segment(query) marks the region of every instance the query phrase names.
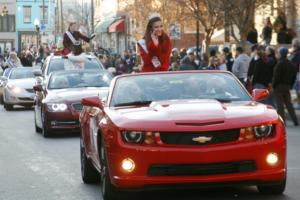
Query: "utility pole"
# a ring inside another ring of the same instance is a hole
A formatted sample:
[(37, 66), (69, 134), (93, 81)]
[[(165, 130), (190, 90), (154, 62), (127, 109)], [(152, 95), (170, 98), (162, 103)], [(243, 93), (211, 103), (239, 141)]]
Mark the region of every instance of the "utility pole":
[(91, 33), (94, 33), (94, 0), (91, 0)]
[[(199, 21), (197, 18), (196, 27), (196, 55), (197, 59), (200, 51), (200, 49), (199, 45), (200, 47), (200, 42), (199, 38), (200, 34), (200, 29), (199, 31), (200, 27), (199, 29), (200, 26)], [(197, 0), (196, 3), (197, 10), (199, 10), (199, 3)]]
[(62, 0), (60, 0), (60, 15), (61, 19), (60, 17), (61, 27), (61, 33), (65, 32), (64, 31), (64, 27), (63, 16), (63, 7)]

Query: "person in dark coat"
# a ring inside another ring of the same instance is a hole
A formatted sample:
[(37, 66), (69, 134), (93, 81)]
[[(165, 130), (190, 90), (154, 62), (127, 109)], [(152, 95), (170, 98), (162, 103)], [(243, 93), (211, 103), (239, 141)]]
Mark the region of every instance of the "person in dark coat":
[(232, 68), (234, 61), (232, 54), (229, 47), (224, 47), (223, 49), (223, 53), (225, 57), (225, 61), (227, 68), (227, 70), (231, 72), (232, 70)]
[(272, 24), (269, 17), (266, 19), (266, 23), (263, 29), (262, 33), (262, 37), (265, 44), (266, 45), (270, 45), (272, 38), (272, 33), (273, 29), (272, 28)]
[(64, 32), (63, 43), (64, 47), (63, 54), (66, 55), (70, 53), (71, 52), (73, 52), (74, 55), (78, 55), (82, 53), (83, 52), (80, 39), (84, 40), (84, 41), (88, 42), (96, 36), (94, 35), (91, 36), (93, 37), (88, 37), (81, 34), (77, 29), (77, 24), (73, 22), (74, 23), (70, 23), (68, 31), (65, 34)]
[(254, 70), (256, 64), (257, 58), (258, 60), (257, 53), (258, 45), (253, 45), (251, 48), (251, 61), (250, 61), (248, 70), (247, 74), (247, 78), (246, 87), (249, 92), (252, 93), (253, 86), (253, 82)]
[(298, 74), (298, 79), (294, 85), (293, 89), (294, 88), (296, 90), (298, 102), (298, 106), (300, 106), (300, 40), (298, 39), (293, 39), (292, 44), (292, 49), (293, 49), (290, 55), (289, 59), (293, 64)]
[(258, 34), (254, 24), (253, 23), (251, 30), (248, 32), (247, 37), (247, 41), (251, 43), (252, 44), (257, 44), (258, 42), (257, 43), (258, 39)]
[[(271, 90), (272, 76), (272, 71), (271, 67), (268, 63), (268, 61), (267, 56), (266, 56), (264, 47), (258, 47), (257, 54), (257, 58), (254, 69), (253, 80), (253, 85), (254, 89), (266, 89)], [(259, 102), (266, 104), (271, 105), (274, 107), (275, 107), (274, 101), (273, 100), (271, 96), (270, 96), (266, 99), (264, 99)]]
[(275, 67), (273, 76), (272, 85), (274, 89), (275, 101), (276, 99), (277, 107), (277, 111), (284, 121), (285, 119), (284, 105), (285, 105), (293, 121), (295, 126), (299, 126), (299, 122), (294, 109), (291, 99), (290, 89), (291, 89), (295, 81), (297, 72), (296, 72), (295, 68), (291, 62), (287, 59), (288, 49), (283, 47), (279, 49), (280, 58), (279, 61)]

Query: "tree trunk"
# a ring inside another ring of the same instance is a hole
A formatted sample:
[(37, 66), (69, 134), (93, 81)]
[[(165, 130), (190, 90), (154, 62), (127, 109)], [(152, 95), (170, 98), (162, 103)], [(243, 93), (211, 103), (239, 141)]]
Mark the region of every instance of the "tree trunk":
[(209, 57), (210, 56), (209, 47), (211, 43), (211, 38), (210, 33), (206, 33), (205, 40), (205, 47), (206, 45), (205, 54)]
[(296, 17), (296, 8), (295, 10), (296, 5), (294, 0), (286, 0), (286, 7), (285, 5), (286, 10), (285, 11), (287, 19), (287, 27), (289, 28), (293, 28), (295, 30), (296, 25), (295, 21)]

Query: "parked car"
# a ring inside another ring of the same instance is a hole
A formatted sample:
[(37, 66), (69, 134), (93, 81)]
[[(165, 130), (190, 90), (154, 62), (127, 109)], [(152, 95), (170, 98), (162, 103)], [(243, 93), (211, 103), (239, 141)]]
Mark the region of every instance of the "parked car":
[(112, 78), (109, 72), (96, 70), (70, 70), (66, 71), (52, 72), (48, 81), (44, 86), (37, 84), (34, 88), (36, 92), (35, 101), (35, 107), (34, 112), (35, 120), (34, 120), (36, 131), (42, 133), (44, 137), (50, 137), (53, 133), (79, 131), (79, 114), (82, 109), (81, 100), (83, 97), (92, 96), (97, 96), (98, 98), (102, 98), (106, 96), (108, 92), (108, 87)]
[(40, 70), (39, 68), (33, 67), (27, 68), (29, 67), (19, 67), (17, 68), (11, 68), (10, 70), (6, 69), (4, 75), (5, 73), (5, 75), (2, 81), (1, 85), (3, 85), (3, 96), (2, 96), (4, 107), (7, 110), (12, 110), (14, 105), (19, 105), (24, 106), (29, 108), (33, 106), (34, 100), (34, 92), (33, 87), (35, 84), (36, 79), (35, 78), (34, 74), (35, 72)]
[(272, 194), (281, 194), (285, 189), (287, 168), (286, 163), (286, 133), (283, 121), (272, 107), (256, 102), (268, 96), (268, 90), (254, 90), (251, 97), (238, 80), (230, 72), (212, 71), (181, 71), (126, 75), (115, 77), (111, 83), (109, 95), (107, 100), (104, 104), (98, 97), (91, 97), (83, 98), (82, 103), (84, 107), (80, 115), (81, 134), (80, 139), (80, 149), (82, 178), (85, 183), (101, 180), (101, 187), (104, 200), (114, 199), (123, 191), (145, 190), (169, 186), (176, 188), (180, 186), (187, 187), (192, 185), (203, 186), (232, 184), (233, 185), (255, 185), (261, 193)]

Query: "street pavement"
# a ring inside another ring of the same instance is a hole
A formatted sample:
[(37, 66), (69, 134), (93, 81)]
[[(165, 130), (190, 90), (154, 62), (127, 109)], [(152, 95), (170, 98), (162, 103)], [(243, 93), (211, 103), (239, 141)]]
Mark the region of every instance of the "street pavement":
[[(47, 139), (34, 131), (33, 110), (27, 110), (20, 107), (13, 111), (8, 112), (4, 110), (3, 106), (0, 106), (0, 200), (101, 200), (100, 184), (87, 185), (82, 183), (80, 172), (79, 145), (79, 138), (77, 134), (59, 136)], [(300, 135), (300, 127), (294, 127), (290, 121), (287, 122), (288, 142), (288, 179), (286, 192), (281, 196), (265, 196), (258, 193), (255, 187), (244, 187), (205, 189), (180, 191), (176, 190), (155, 192), (137, 193), (134, 199), (153, 200), (180, 200), (178, 199), (191, 200), (207, 199), (214, 200), (228, 200), (235, 199), (246, 200), (250, 199), (263, 200), (300, 200), (300, 157), (299, 153)]]

